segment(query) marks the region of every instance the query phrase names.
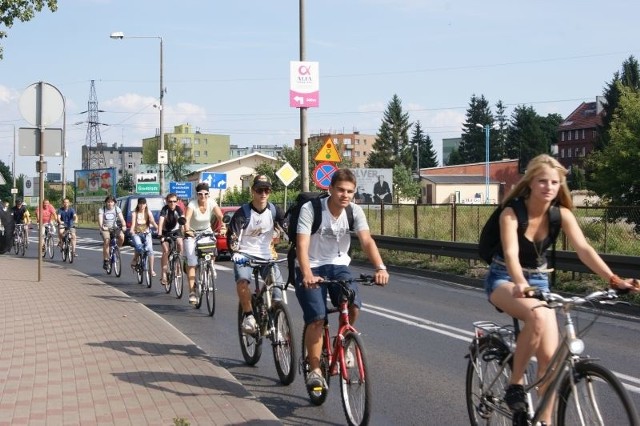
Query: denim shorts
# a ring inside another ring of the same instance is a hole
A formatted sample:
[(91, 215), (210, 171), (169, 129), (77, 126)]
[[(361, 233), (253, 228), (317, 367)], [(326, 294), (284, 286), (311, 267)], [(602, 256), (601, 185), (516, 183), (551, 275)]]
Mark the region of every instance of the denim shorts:
[[(303, 312), (303, 318), (306, 325), (315, 321), (325, 319), (327, 315), (326, 304), (327, 290), (333, 306), (337, 307), (339, 303), (341, 292), (338, 285), (333, 285), (329, 286), (321, 285), (316, 288), (305, 288), (302, 283), (302, 275), (300, 269), (296, 267), (296, 282), (295, 287), (296, 295)], [(327, 264), (312, 269), (314, 276), (320, 276), (330, 280), (348, 280), (352, 279), (348, 266)], [(357, 283), (351, 282), (350, 287), (355, 293), (354, 305), (361, 309), (362, 303), (359, 295)]]
[[(492, 292), (500, 285), (513, 281), (509, 274), (505, 265), (493, 261), (490, 266), (484, 282), (484, 288), (488, 297), (490, 297)], [(524, 276), (530, 286), (539, 288), (545, 291), (549, 291), (549, 280), (547, 272), (536, 272), (524, 270), (523, 271)], [(497, 259), (501, 262), (502, 262), (502, 259)]]
[[(242, 280), (248, 281), (250, 285), (253, 281), (253, 267), (245, 265), (234, 264), (234, 272), (235, 282), (237, 283)], [(281, 286), (284, 286), (284, 284), (280, 270), (278, 266), (273, 265), (275, 282)], [(278, 300), (282, 300), (282, 290), (278, 287), (274, 287), (272, 295), (273, 299)], [(264, 279), (269, 275), (269, 267), (265, 265), (260, 268), (260, 276)]]

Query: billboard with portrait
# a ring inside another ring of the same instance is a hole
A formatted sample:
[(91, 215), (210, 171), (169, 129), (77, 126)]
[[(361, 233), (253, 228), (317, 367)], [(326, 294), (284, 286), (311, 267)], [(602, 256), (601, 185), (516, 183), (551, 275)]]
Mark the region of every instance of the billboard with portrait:
[(389, 204), (393, 203), (393, 169), (382, 169), (359, 168), (355, 169), (351, 169), (355, 175), (357, 180), (356, 191), (354, 198), (354, 202), (361, 204)]
[(116, 195), (116, 168), (105, 168), (103, 169), (97, 169), (75, 170), (75, 175), (74, 179), (75, 185), (75, 202), (85, 202), (104, 201), (107, 195)]

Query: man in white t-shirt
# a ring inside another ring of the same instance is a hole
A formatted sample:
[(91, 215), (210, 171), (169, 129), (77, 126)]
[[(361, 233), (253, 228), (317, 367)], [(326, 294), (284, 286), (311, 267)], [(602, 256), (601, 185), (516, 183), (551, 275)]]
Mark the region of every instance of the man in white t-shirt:
[[(329, 197), (321, 199), (322, 220), (317, 233), (311, 234), (314, 214), (312, 202), (308, 202), (301, 207), (297, 229), (296, 286), (296, 295), (301, 306), (306, 327), (304, 343), (307, 351), (310, 372), (307, 376), (306, 385), (309, 390), (320, 386), (327, 390), (327, 384), (322, 375), (320, 368), (320, 356), (322, 348), (322, 335), (326, 312), (325, 300), (328, 291), (332, 302), (335, 306), (339, 301), (339, 289), (318, 285), (323, 277), (329, 280), (348, 280), (352, 278), (349, 269), (351, 259), (348, 253), (350, 246), (349, 220), (346, 210), (349, 205), (353, 213), (353, 230), (359, 238), (361, 248), (375, 268), (374, 282), (379, 285), (387, 285), (389, 277), (375, 242), (371, 236), (366, 218), (361, 207), (352, 202), (356, 188), (356, 177), (350, 169), (339, 169), (333, 174), (329, 190)], [(354, 303), (349, 308), (350, 319), (353, 324), (357, 318), (361, 302), (356, 284), (352, 283), (352, 289), (355, 293)]]

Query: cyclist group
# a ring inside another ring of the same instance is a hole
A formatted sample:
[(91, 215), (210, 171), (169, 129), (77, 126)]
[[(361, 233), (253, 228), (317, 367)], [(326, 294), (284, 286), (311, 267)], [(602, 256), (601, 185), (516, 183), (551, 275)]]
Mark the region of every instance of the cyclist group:
[[(523, 375), (531, 357), (535, 355), (538, 361), (538, 375), (543, 374), (559, 341), (556, 318), (552, 311), (531, 308), (541, 302), (528, 298), (526, 288), (535, 287), (548, 291), (550, 270), (546, 262), (548, 248), (555, 242), (549, 232), (548, 210), (553, 205), (559, 206), (562, 230), (582, 262), (619, 292), (640, 292), (636, 281), (619, 279), (586, 240), (572, 211), (573, 206), (566, 181), (567, 170), (555, 159), (547, 155), (540, 155), (530, 162), (524, 176), (502, 203), (503, 211), (500, 217), (500, 245), (485, 280), (485, 290), (491, 304), (524, 324), (518, 337), (510, 383), (504, 398), (514, 413), (524, 406)], [(328, 293), (333, 304), (338, 306), (339, 288), (320, 285), (322, 281), (352, 281), (349, 252), (352, 232), (358, 237), (362, 250), (374, 267), (373, 282), (384, 287), (389, 281), (389, 275), (370, 231), (363, 209), (353, 202), (357, 183), (354, 173), (347, 169), (339, 169), (333, 174), (326, 198), (320, 198), (321, 217), (319, 230), (314, 229), (314, 208), (309, 201), (301, 209), (296, 231), (295, 292), (303, 313), (305, 325), (304, 345), (309, 372), (306, 376), (306, 389), (328, 388), (321, 367), (323, 329), (327, 315), (325, 300)], [(257, 327), (252, 308), (250, 284), (253, 270), (248, 264), (247, 256), (264, 259), (275, 259), (273, 239), (278, 236), (284, 224), (283, 210), (269, 202), (272, 185), (267, 176), (259, 175), (254, 178), (251, 188), (251, 201), (235, 212), (228, 225), (226, 233), (234, 264), (234, 275), (239, 303), (242, 311), (241, 332), (249, 334), (254, 333)], [(197, 263), (195, 241), (199, 234), (210, 233), (216, 220), (224, 227), (221, 209), (209, 193), (207, 183), (199, 183), (196, 187), (197, 198), (189, 203), (185, 211), (179, 207), (176, 194), (168, 194), (157, 225), (147, 212), (144, 198), (139, 199), (130, 230), (137, 249), (145, 249), (138, 237), (155, 227), (162, 238), (181, 229), (186, 240), (178, 239), (179, 252), (186, 258), (190, 303), (195, 303), (195, 267)], [(104, 240), (103, 252), (106, 266), (109, 231), (118, 219), (124, 224), (124, 219), (112, 196), (107, 198), (99, 214), (99, 224)], [(351, 323), (356, 320), (362, 304), (357, 285), (352, 284), (353, 302), (348, 310)], [(524, 203), (528, 217), (527, 225), (522, 227), (511, 203), (516, 199)], [(163, 240), (161, 264), (162, 281), (166, 283), (168, 246)], [(282, 298), (279, 287), (274, 287), (273, 300)], [(16, 220), (26, 213), (19, 213), (20, 203), (13, 209)], [(542, 420), (550, 424), (552, 406)], [(274, 265), (277, 280), (282, 280), (278, 265)], [(180, 217), (185, 217), (187, 223), (179, 225)], [(125, 238), (120, 234), (118, 242), (121, 246)], [(264, 279), (269, 271), (261, 270)], [(147, 239), (147, 251), (151, 240)]]
[[(62, 205), (57, 211), (50, 203), (48, 199), (43, 200), (43, 204), (36, 207), (36, 223), (39, 223), (41, 214), (43, 226), (40, 231), (40, 235), (44, 235), (46, 229), (53, 233), (57, 223), (58, 246), (61, 246), (62, 238), (66, 229), (70, 231), (73, 256), (77, 258), (76, 247), (76, 232), (75, 225), (77, 221), (77, 214), (70, 204), (70, 200), (65, 198)], [(28, 231), (31, 221), (31, 217), (27, 207), (20, 198), (17, 198), (14, 206), (9, 210), (12, 216), (15, 224), (23, 224), (18, 228), (22, 233), (22, 240), (28, 243)]]

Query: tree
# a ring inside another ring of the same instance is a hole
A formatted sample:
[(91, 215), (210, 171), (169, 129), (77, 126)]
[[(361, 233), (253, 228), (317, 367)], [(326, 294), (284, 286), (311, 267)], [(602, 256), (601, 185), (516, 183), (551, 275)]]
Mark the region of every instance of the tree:
[(170, 140), (165, 146), (168, 152), (168, 158), (167, 171), (169, 175), (174, 181), (181, 182), (186, 180), (186, 176), (190, 173), (187, 164), (191, 164), (192, 160), (190, 156), (186, 154), (182, 143), (174, 139), (173, 141)]
[(522, 173), (531, 159), (539, 154), (548, 153), (550, 149), (549, 143), (546, 139), (542, 126), (542, 119), (531, 106), (519, 105), (514, 110), (511, 117), (511, 122), (509, 130), (509, 145), (508, 152), (512, 155), (518, 153), (514, 158), (519, 158), (519, 169)]
[(388, 103), (387, 108), (383, 114), (383, 119), (373, 146), (373, 151), (367, 158), (366, 166), (370, 168), (392, 168), (399, 163), (410, 165), (412, 156), (408, 133), (411, 126), (408, 113), (403, 112), (401, 99), (394, 93), (392, 100)]
[(157, 153), (159, 149), (159, 139), (153, 139), (155, 140), (150, 140), (143, 144), (142, 161), (143, 164), (157, 164), (158, 157)]
[(450, 166), (451, 165), (457, 165), (464, 164), (463, 161), (462, 157), (460, 154), (458, 149), (456, 148), (457, 149), (453, 149), (449, 156), (449, 157), (446, 162), (446, 165)]
[(632, 206), (640, 206), (640, 174), (636, 171), (640, 162), (640, 101), (640, 94), (634, 89), (626, 86), (621, 82), (616, 82), (617, 88), (620, 94), (618, 106), (614, 112), (609, 132), (610, 142), (600, 150), (592, 152), (586, 161), (591, 173), (591, 187), (597, 194), (606, 199), (613, 205)]
[(492, 127), (494, 122), (493, 116), (489, 107), (488, 102), (482, 94), (479, 98), (474, 94), (471, 98), (469, 106), (466, 115), (466, 120), (463, 126), (462, 140), (458, 149), (459, 154), (463, 164), (482, 162), (486, 161), (485, 149), (486, 141), (484, 130), (476, 126), (476, 124), (487, 125)]
[(586, 189), (586, 181), (584, 171), (579, 167), (575, 165), (571, 167), (569, 175), (567, 181), (570, 190), (581, 190)]
[(400, 198), (411, 199), (417, 199), (420, 195), (421, 190), (420, 188), (420, 184), (413, 179), (411, 170), (402, 164), (396, 164), (393, 169), (393, 193), (396, 199), (395, 202), (399, 202)]
[(610, 139), (609, 132), (614, 115), (614, 113), (618, 106), (620, 97), (620, 85), (636, 91), (640, 91), (640, 67), (636, 58), (632, 55), (622, 63), (622, 71), (616, 71), (613, 76), (612, 80), (607, 84), (603, 92), (604, 102), (603, 106), (602, 123), (598, 128), (598, 136), (594, 148), (596, 150), (602, 149), (608, 144)]
[(135, 187), (135, 183), (133, 177), (133, 175), (126, 170), (123, 170), (122, 176), (119, 180), (116, 185), (118, 190), (122, 191), (122, 193), (126, 194), (134, 192)]
[(507, 158), (517, 158), (508, 156), (506, 150), (509, 122), (506, 112), (506, 107), (500, 99), (496, 104), (496, 122), (494, 126), (495, 128), (495, 136), (491, 141), (491, 158), (494, 160), (499, 160)]
[[(412, 156), (411, 161), (408, 165), (411, 170), (416, 170), (419, 168), (424, 168), (435, 167), (438, 165), (437, 156), (433, 147), (433, 144), (429, 136), (423, 132), (420, 121), (417, 121), (413, 127), (412, 136), (409, 145), (413, 151), (415, 147), (418, 152), (417, 156)], [(419, 158), (418, 164), (415, 163)]]
[[(0, 21), (7, 29), (12, 27), (14, 22), (16, 19), (22, 22), (26, 22), (34, 18), (36, 12), (40, 12), (45, 5), (54, 13), (57, 9), (57, 0), (25, 0), (15, 1), (5, 0), (0, 3)], [(0, 30), (0, 40), (7, 37), (7, 32)], [(3, 48), (0, 44), (0, 60), (3, 59)]]

